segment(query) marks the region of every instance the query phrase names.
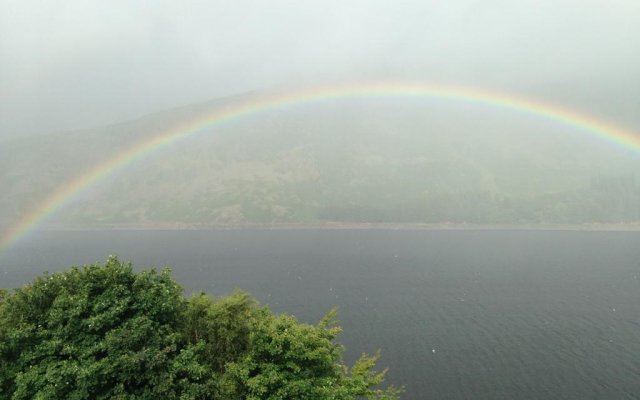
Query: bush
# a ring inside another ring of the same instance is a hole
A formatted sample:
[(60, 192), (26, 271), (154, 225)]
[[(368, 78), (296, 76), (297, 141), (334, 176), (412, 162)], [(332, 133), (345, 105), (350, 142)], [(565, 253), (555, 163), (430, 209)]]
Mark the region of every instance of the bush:
[(385, 374), (373, 372), (377, 357), (364, 356), (350, 369), (341, 360), (342, 347), (333, 341), (341, 329), (335, 324), (335, 311), (330, 312), (317, 326), (302, 324), (289, 315), (276, 315), (243, 292), (215, 300), (202, 293), (185, 300), (180, 286), (172, 279), (168, 270), (160, 272), (152, 270), (135, 273), (131, 264), (110, 256), (105, 265), (96, 264), (36, 278), (31, 284), (11, 292), (0, 290), (0, 399), (96, 399), (117, 398), (140, 399), (349, 399), (364, 397), (371, 399), (397, 399), (401, 390), (395, 388), (375, 389), (383, 380)]

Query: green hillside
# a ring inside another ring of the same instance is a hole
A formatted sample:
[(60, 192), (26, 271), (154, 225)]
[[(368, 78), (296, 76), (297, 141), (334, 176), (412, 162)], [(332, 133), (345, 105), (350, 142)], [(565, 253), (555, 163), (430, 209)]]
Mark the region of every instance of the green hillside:
[[(206, 224), (353, 222), (434, 223), (615, 223), (640, 221), (640, 157), (573, 128), (533, 116), (482, 106), (438, 101), (394, 98), (326, 101), (286, 107), (258, 113), (220, 125), (155, 152), (82, 193), (52, 221), (58, 223), (91, 224), (138, 224), (171, 223)], [(2, 143), (0, 150), (0, 223), (10, 223), (34, 208), (52, 191), (78, 174), (141, 141), (194, 118), (201, 113), (236, 102), (247, 101), (260, 94), (248, 94), (149, 115), (140, 119), (97, 129), (56, 134)]]

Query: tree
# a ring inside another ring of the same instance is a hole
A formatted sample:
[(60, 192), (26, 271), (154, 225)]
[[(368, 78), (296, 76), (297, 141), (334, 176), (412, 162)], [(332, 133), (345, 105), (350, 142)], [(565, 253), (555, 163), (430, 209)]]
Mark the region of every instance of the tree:
[(350, 369), (341, 361), (342, 348), (334, 340), (340, 329), (335, 323), (335, 311), (330, 312), (318, 325), (302, 324), (289, 315), (276, 315), (241, 291), (214, 301), (204, 293), (185, 300), (180, 286), (172, 279), (169, 270), (134, 272), (132, 265), (111, 256), (105, 265), (96, 264), (36, 278), (31, 284), (12, 292), (0, 291), (0, 398), (95, 399), (117, 398), (158, 399), (353, 399), (364, 396), (370, 399), (397, 399), (401, 390), (395, 388), (373, 389), (384, 380), (384, 373), (373, 372), (378, 356), (364, 356)]

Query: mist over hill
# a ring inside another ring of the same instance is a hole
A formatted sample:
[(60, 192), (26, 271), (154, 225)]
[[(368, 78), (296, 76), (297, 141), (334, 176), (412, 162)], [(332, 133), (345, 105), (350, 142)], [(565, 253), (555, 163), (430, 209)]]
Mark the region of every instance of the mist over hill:
[[(345, 99), (304, 103), (257, 112), (210, 128), (140, 158), (121, 171), (83, 192), (49, 222), (57, 224), (212, 224), (350, 222), (515, 224), (532, 223), (623, 223), (640, 221), (640, 156), (577, 129), (525, 113), (449, 100), (394, 98)], [(61, 185), (120, 152), (218, 108), (254, 100), (260, 91), (152, 114), (133, 121), (98, 128), (5, 141), (0, 148), (0, 223), (8, 225), (31, 212)]]

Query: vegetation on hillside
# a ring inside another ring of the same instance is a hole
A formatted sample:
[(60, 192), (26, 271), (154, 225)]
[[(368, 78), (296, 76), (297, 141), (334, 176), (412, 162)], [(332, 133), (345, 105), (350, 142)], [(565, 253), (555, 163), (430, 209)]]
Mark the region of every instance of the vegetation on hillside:
[(316, 325), (303, 324), (290, 315), (276, 315), (243, 292), (216, 299), (200, 293), (186, 300), (182, 295), (182, 289), (171, 277), (167, 270), (134, 272), (131, 265), (111, 256), (104, 265), (96, 264), (38, 277), (30, 284), (14, 291), (0, 290), (0, 399), (105, 399), (116, 398), (139, 399), (374, 399), (397, 399), (401, 391), (395, 387), (379, 388), (385, 374), (373, 371), (378, 357), (364, 355), (350, 368), (341, 359), (342, 347), (334, 342), (341, 329), (335, 323), (335, 311), (331, 312)]
[[(358, 101), (274, 110), (226, 124), (217, 125), (153, 153), (80, 194), (54, 221), (63, 224), (219, 224), (348, 222), (509, 224), (532, 223), (640, 223), (640, 157), (601, 141), (591, 140), (576, 128), (483, 108), (463, 108), (459, 104), (401, 101), (390, 102)], [(71, 179), (118, 154), (217, 107), (235, 102), (224, 100), (163, 112), (134, 121), (97, 129), (53, 135), (4, 143), (0, 150), (0, 225), (13, 223), (29, 213)], [(241, 104), (252, 100), (251, 94), (232, 100)]]

